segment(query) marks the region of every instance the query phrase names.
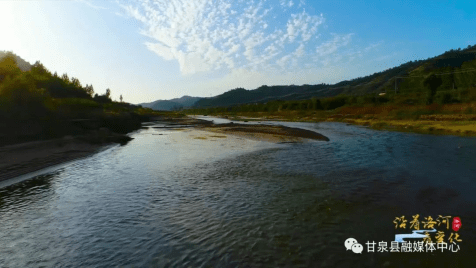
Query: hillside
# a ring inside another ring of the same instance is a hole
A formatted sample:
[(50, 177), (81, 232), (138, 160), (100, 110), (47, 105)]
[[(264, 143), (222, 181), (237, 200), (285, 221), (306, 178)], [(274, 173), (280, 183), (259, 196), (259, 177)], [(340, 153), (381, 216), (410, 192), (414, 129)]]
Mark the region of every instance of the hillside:
[[(15, 58), (17, 65), (22, 71), (28, 71), (31, 69), (32, 65), (17, 55), (13, 54)], [(1, 59), (7, 55), (9, 53), (5, 51), (0, 51), (0, 59)]]
[(149, 103), (144, 103), (138, 104), (144, 107), (159, 111), (168, 111), (179, 110), (185, 108), (192, 107), (197, 101), (202, 99), (198, 97), (184, 96), (182, 97), (169, 100), (159, 100)]
[(183, 105), (180, 104), (172, 101), (166, 100), (159, 100), (149, 103), (143, 103), (139, 104), (139, 105), (143, 106), (141, 107), (150, 108), (157, 111), (166, 111), (179, 110), (183, 108)]
[(242, 88), (234, 89), (214, 97), (204, 98), (196, 102), (194, 108), (219, 107), (225, 107), (249, 103), (264, 103), (274, 100), (302, 100), (314, 98), (332, 97), (340, 94), (355, 95), (363, 95), (371, 93), (378, 93), (395, 91), (395, 84), (398, 93), (414, 93), (426, 91), (422, 83), (424, 78), (431, 74), (437, 74), (441, 76), (443, 82), (437, 91), (442, 91), (460, 87), (465, 88), (476, 84), (476, 72), (472, 72), (472, 69), (476, 69), (476, 45), (474, 46), (469, 46), (465, 49), (450, 50), (438, 56), (424, 60), (412, 61), (403, 64), (399, 66), (366, 76), (346, 81), (342, 81), (333, 85), (320, 84), (316, 85), (267, 86), (265, 85), (253, 90), (246, 90)]
[(182, 105), (185, 107), (190, 107), (194, 105), (197, 101), (201, 99), (201, 97), (195, 97), (184, 95), (186, 96), (184, 96), (180, 98), (171, 99), (170, 101), (172, 101)]
[(141, 122), (157, 114), (150, 109), (146, 109), (124, 102), (113, 102), (110, 97), (110, 89), (106, 90), (106, 94), (102, 95), (95, 94), (92, 84), (83, 86), (77, 78), (69, 77), (66, 73), (60, 76), (53, 74), (38, 61), (32, 66), (11, 52), (2, 52), (0, 60), (0, 146), (28, 141), (44, 140), (64, 137), (70, 135), (87, 142), (96, 143), (121, 142), (127, 140), (126, 136), (120, 135), (141, 128)]

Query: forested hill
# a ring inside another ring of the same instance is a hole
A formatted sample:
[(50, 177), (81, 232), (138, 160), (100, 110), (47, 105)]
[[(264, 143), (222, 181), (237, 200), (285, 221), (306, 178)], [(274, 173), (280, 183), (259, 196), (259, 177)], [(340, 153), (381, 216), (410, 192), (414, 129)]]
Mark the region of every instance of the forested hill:
[(158, 100), (153, 102), (147, 103), (141, 103), (138, 105), (156, 110), (168, 111), (177, 110), (190, 107), (194, 105), (197, 101), (201, 99), (200, 97), (182, 96), (184, 97), (167, 100)]
[[(24, 71), (28, 71), (31, 69), (32, 65), (17, 55), (11, 53), (15, 58), (16, 63), (20, 70)], [(0, 59), (1, 59), (8, 55), (8, 52), (4, 51), (0, 51)]]
[[(1, 52), (0, 63), (0, 146), (34, 140), (58, 138), (68, 135), (80, 136), (86, 140), (95, 143), (107, 142), (124, 137), (110, 134), (109, 131), (120, 133), (124, 133), (141, 128), (141, 120), (145, 120), (150, 116), (155, 116), (152, 110), (139, 107), (122, 101), (117, 103), (111, 99), (111, 92), (108, 88), (105, 94), (97, 95), (92, 85), (82, 85), (79, 79), (63, 74), (52, 73), (38, 61), (31, 65), (23, 60), (12, 52)], [(97, 132), (101, 129), (109, 135), (99, 137)]]
[(340, 94), (357, 95), (362, 95), (370, 93), (377, 93), (393, 91), (397, 88), (397, 92), (401, 91), (407, 93), (424, 91), (423, 81), (424, 77), (433, 74), (441, 75), (443, 82), (439, 89), (449, 89), (453, 87), (468, 87), (476, 84), (476, 72), (472, 72), (472, 68), (476, 70), (476, 45), (461, 49), (451, 50), (442, 54), (425, 60), (411, 61), (396, 67), (385, 70), (384, 71), (346, 81), (342, 81), (333, 85), (321, 84), (316, 85), (262, 86), (253, 90), (246, 90), (242, 88), (234, 89), (214, 97), (201, 99), (195, 103), (195, 107), (223, 107), (249, 103), (262, 103), (274, 100), (298, 100), (336, 96)]

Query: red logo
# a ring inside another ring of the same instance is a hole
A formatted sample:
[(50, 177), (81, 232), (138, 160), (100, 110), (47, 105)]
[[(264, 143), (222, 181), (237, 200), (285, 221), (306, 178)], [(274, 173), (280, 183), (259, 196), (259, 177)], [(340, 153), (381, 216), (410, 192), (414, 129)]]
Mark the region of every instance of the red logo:
[(452, 228), (456, 233), (462, 226), (462, 225), (460, 217), (454, 217), (453, 220), (452, 224)]

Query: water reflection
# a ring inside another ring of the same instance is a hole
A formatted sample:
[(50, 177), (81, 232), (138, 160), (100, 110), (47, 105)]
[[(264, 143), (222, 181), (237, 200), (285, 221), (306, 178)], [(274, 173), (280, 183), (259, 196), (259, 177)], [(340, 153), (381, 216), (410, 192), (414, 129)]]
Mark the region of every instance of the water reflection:
[[(230, 138), (212, 141), (189, 138), (187, 131), (173, 132), (168, 130), (151, 128), (134, 134), (135, 139), (125, 146), (111, 148), (90, 158), (78, 161), (58, 172), (0, 190), (0, 238), (4, 243), (0, 248), (0, 266), (14, 267), (61, 266), (84, 266), (107, 267), (114, 266), (197, 267), (202, 266), (225, 267), (268, 267), (363, 266), (468, 265), (474, 261), (476, 233), (469, 227), (476, 223), (474, 175), (476, 171), (473, 152), (476, 148), (475, 139), (456, 137), (443, 137), (379, 131), (336, 123), (309, 124), (301, 123), (285, 123), (289, 126), (313, 129), (330, 138), (329, 142), (275, 145)], [(345, 250), (344, 241), (349, 237), (354, 237), (365, 246), (366, 240), (391, 241), (395, 238), (394, 218), (399, 215), (459, 215), (463, 222), (461, 251), (455, 255), (422, 253), (408, 254), (354, 254)]]

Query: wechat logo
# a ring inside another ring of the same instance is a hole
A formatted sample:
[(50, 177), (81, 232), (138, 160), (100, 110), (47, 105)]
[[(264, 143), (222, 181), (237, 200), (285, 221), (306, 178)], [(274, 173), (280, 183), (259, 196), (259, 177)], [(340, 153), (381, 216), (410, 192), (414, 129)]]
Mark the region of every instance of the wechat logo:
[(361, 254), (363, 250), (363, 246), (357, 242), (357, 240), (353, 238), (348, 238), (345, 242), (345, 246), (347, 250), (351, 250), (355, 253), (357, 254)]

